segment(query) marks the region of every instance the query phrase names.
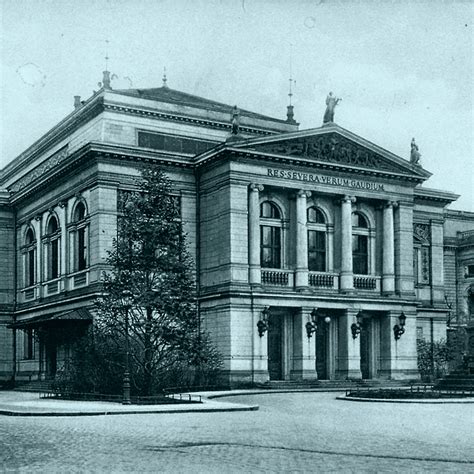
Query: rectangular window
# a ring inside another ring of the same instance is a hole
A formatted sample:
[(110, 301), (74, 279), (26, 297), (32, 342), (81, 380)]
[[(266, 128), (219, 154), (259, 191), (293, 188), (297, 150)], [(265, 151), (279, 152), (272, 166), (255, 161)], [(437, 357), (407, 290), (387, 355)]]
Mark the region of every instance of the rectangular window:
[(466, 266), (465, 278), (473, 278), (474, 276), (474, 265), (471, 264)]
[(326, 233), (323, 231), (318, 231), (308, 230), (308, 267), (310, 271), (315, 271), (326, 272)]
[(261, 267), (266, 268), (281, 268), (281, 230), (279, 227), (269, 226), (261, 226)]
[(26, 329), (28, 330), (24, 330), (23, 349), (24, 355), (23, 353), (23, 358), (26, 359), (34, 359), (34, 337), (33, 330), (31, 329)]
[(354, 235), (352, 239), (353, 249), (353, 272), (356, 274), (364, 275), (368, 274), (368, 237), (363, 235)]
[(35, 253), (34, 249), (32, 249), (28, 251), (27, 256), (27, 265), (28, 269), (27, 274), (27, 286), (31, 286), (35, 284)]
[(59, 274), (59, 239), (55, 239), (50, 242), (50, 267), (49, 278), (52, 279), (58, 278)]
[(186, 138), (178, 136), (168, 135), (164, 134), (139, 131), (138, 134), (138, 146), (147, 148), (151, 148), (160, 150), (164, 150), (181, 153), (198, 154), (202, 153), (212, 148), (217, 145), (217, 143), (203, 140)]
[(423, 246), (419, 247), (414, 247), (414, 269), (415, 285), (428, 285), (430, 282), (430, 248), (427, 246)]
[(77, 230), (77, 270), (80, 271), (86, 269), (87, 265), (87, 251), (86, 232), (86, 228), (84, 227)]

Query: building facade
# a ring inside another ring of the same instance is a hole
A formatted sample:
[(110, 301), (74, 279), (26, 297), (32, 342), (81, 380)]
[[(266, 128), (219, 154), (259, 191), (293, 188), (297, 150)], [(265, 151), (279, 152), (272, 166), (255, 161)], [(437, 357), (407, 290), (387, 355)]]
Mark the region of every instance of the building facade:
[(225, 378), (232, 383), (255, 383), (270, 380), (313, 379), (417, 379), (417, 339), (439, 340), (446, 337), (447, 322), (462, 327), (474, 314), (474, 214), (446, 209), (458, 195), (421, 186), (431, 175), (415, 160), (405, 160), (330, 121), (317, 128), (300, 131), (290, 105), (286, 121), (235, 108), (168, 88), (113, 90), (105, 72), (103, 87), (84, 103), (76, 96), (74, 111), (0, 172), (0, 378), (22, 381), (55, 377), (71, 356), (71, 345), (94, 321), (94, 301), (100, 294), (106, 256), (117, 230), (117, 216), (126, 193), (133, 189), (143, 163), (159, 165), (172, 180), (196, 269), (201, 321), (223, 356)]

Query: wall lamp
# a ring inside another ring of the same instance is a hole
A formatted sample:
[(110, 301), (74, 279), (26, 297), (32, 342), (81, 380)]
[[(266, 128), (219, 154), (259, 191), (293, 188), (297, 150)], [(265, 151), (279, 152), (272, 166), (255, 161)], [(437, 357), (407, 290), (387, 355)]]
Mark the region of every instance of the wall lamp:
[(311, 312), (311, 321), (309, 321), (305, 324), (308, 339), (311, 338), (313, 333), (317, 330), (317, 325), (318, 311), (315, 307)]
[(262, 310), (261, 315), (261, 319), (257, 322), (257, 326), (259, 337), (263, 337), (264, 333), (268, 330), (268, 322), (270, 311), (269, 312), (269, 307), (266, 307)]
[(405, 327), (406, 317), (404, 313), (402, 312), (399, 317), (399, 324), (394, 325), (393, 329), (394, 335), (395, 340), (399, 340), (401, 336), (405, 333)]
[(363, 315), (362, 311), (359, 311), (356, 316), (356, 322), (354, 322), (351, 326), (351, 330), (353, 339), (356, 339), (361, 332), (362, 328), (362, 325)]

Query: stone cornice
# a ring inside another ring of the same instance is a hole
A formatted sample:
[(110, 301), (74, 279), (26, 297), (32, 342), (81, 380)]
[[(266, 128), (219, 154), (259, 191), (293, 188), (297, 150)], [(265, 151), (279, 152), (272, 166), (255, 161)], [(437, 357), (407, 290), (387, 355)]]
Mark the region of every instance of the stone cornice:
[(201, 154), (195, 162), (198, 167), (205, 165), (213, 161), (217, 161), (228, 152), (232, 157), (243, 158), (248, 158), (277, 163), (291, 164), (320, 169), (331, 170), (335, 170), (358, 175), (374, 176), (397, 180), (409, 181), (415, 183), (420, 183), (425, 179), (415, 175), (407, 175), (390, 171), (363, 168), (336, 163), (332, 163), (311, 159), (260, 152), (246, 149), (244, 150), (233, 147), (226, 147), (225, 145), (213, 149), (208, 152)]
[(336, 124), (330, 126), (325, 126), (313, 129), (284, 133), (268, 137), (248, 139), (240, 144), (234, 146), (245, 148), (254, 147), (258, 145), (268, 145), (283, 141), (290, 140), (306, 139), (311, 137), (315, 137), (327, 135), (334, 133), (374, 153), (379, 155), (396, 164), (406, 170), (408, 174), (416, 175), (425, 179), (429, 178), (433, 174), (419, 166), (410, 164), (408, 161), (373, 143), (343, 128)]
[(31, 145), (30, 147), (11, 162), (2, 170), (0, 170), (0, 181), (5, 181), (14, 174), (18, 173), (42, 154), (46, 153), (48, 149), (52, 148), (59, 142), (67, 137), (85, 123), (89, 121), (98, 115), (103, 111), (103, 98), (99, 92), (91, 97), (87, 103), (67, 116), (60, 122), (42, 137)]
[(169, 152), (161, 152), (117, 145), (109, 145), (98, 142), (91, 142), (70, 155), (66, 155), (54, 166), (45, 166), (43, 172), (31, 179), (26, 175), (21, 179), (25, 179), (24, 185), (11, 195), (10, 202), (14, 203), (26, 198), (39, 189), (43, 188), (75, 166), (84, 159), (103, 159), (122, 160), (147, 163), (155, 162), (159, 162), (169, 166), (184, 168), (193, 168), (190, 158), (185, 158), (180, 154)]
[[(121, 113), (129, 115), (135, 115), (175, 122), (188, 123), (204, 127), (231, 131), (232, 126), (230, 122), (222, 122), (213, 120), (209, 120), (166, 112), (140, 107), (132, 107), (128, 105), (114, 104), (110, 104), (106, 103), (104, 106), (105, 110), (111, 111), (117, 113)], [(271, 131), (256, 127), (240, 126), (240, 130), (243, 132), (267, 136), (280, 132), (277, 130)]]
[(415, 200), (423, 200), (434, 201), (442, 203), (448, 204), (458, 199), (460, 195), (453, 193), (436, 189), (417, 187), (414, 190), (414, 194)]

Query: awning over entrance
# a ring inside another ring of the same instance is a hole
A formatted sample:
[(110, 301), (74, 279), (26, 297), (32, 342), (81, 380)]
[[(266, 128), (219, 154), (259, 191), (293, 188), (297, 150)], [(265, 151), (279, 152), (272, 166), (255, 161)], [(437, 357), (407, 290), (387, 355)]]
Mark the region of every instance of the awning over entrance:
[(87, 323), (92, 321), (92, 316), (88, 310), (84, 308), (80, 308), (75, 310), (58, 313), (43, 315), (36, 317), (17, 321), (7, 326), (8, 328), (15, 329), (32, 329), (45, 326), (53, 326), (71, 322), (80, 322)]

